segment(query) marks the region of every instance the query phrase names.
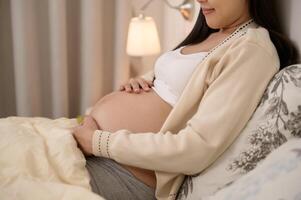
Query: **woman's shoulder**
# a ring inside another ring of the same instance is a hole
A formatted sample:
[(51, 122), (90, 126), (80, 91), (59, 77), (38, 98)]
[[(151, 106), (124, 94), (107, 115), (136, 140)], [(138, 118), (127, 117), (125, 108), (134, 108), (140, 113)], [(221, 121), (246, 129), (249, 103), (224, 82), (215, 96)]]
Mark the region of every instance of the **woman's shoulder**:
[(269, 32), (266, 28), (259, 26), (257, 27), (253, 27), (248, 29), (246, 33), (245, 38), (248, 42), (251, 42), (256, 43), (260, 45), (270, 46), (272, 43), (269, 33)]
[(270, 37), (269, 32), (266, 28), (259, 26), (256, 27), (249, 28), (248, 30), (247, 30), (245, 35), (241, 39), (241, 41), (240, 41), (242, 45), (248, 45), (252, 44), (253, 45), (257, 45), (258, 47), (259, 48), (266, 52), (272, 57), (278, 58), (278, 54), (276, 48), (273, 43)]

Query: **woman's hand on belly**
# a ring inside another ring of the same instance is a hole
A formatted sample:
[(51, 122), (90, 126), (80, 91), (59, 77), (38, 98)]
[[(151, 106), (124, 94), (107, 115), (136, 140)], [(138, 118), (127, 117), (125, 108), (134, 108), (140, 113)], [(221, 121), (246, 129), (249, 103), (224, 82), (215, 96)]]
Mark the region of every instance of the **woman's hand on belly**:
[(119, 89), (119, 91), (121, 91), (125, 90), (127, 92), (131, 93), (133, 90), (136, 93), (140, 93), (141, 88), (143, 90), (141, 91), (149, 92), (151, 87), (153, 86), (153, 82), (152, 81), (148, 81), (140, 77), (136, 77), (138, 78), (132, 78), (126, 83), (121, 85)]
[(73, 135), (78, 144), (79, 147), (85, 155), (90, 156), (88, 155), (92, 155), (92, 138), (95, 130), (96, 130), (100, 129), (97, 124), (95, 120), (90, 116), (85, 116), (82, 124), (77, 127), (73, 129)]

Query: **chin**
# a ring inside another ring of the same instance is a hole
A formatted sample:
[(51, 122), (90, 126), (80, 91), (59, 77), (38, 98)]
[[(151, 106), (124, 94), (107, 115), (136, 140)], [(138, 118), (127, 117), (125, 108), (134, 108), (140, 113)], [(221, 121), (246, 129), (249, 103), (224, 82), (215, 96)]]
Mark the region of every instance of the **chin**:
[(210, 21), (206, 21), (209, 28), (214, 29), (220, 29), (222, 27), (219, 23), (215, 23)]
[(206, 22), (209, 28), (216, 29), (220, 29), (222, 27), (222, 23), (218, 20), (217, 21), (215, 17), (215, 19), (211, 17), (206, 17), (205, 20), (206, 18)]

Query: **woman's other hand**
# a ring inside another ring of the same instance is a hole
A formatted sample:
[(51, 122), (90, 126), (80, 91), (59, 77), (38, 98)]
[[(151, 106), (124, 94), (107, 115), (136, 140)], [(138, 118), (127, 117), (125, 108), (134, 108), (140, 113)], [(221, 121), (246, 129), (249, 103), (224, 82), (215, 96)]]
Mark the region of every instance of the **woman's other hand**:
[(128, 83), (122, 84), (119, 89), (121, 91), (125, 90), (127, 92), (131, 93), (133, 90), (136, 93), (140, 93), (141, 89), (145, 91), (146, 92), (150, 91), (150, 87), (153, 86), (153, 82), (145, 80), (145, 79), (139, 77), (137, 78), (131, 78)]
[(92, 138), (95, 130), (98, 130), (99, 128), (95, 120), (90, 116), (85, 116), (83, 120), (83, 123), (77, 127), (73, 129), (73, 135), (79, 147), (86, 156), (92, 155)]

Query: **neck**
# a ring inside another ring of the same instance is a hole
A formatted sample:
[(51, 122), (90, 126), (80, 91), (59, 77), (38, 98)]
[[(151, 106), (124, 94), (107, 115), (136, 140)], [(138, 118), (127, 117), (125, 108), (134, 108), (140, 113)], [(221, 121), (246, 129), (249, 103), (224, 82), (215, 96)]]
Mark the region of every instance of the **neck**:
[(239, 19), (235, 21), (231, 24), (227, 26), (220, 29), (219, 32), (221, 33), (230, 34), (234, 32), (237, 28), (251, 19), (250, 17), (245, 17), (247, 18)]

